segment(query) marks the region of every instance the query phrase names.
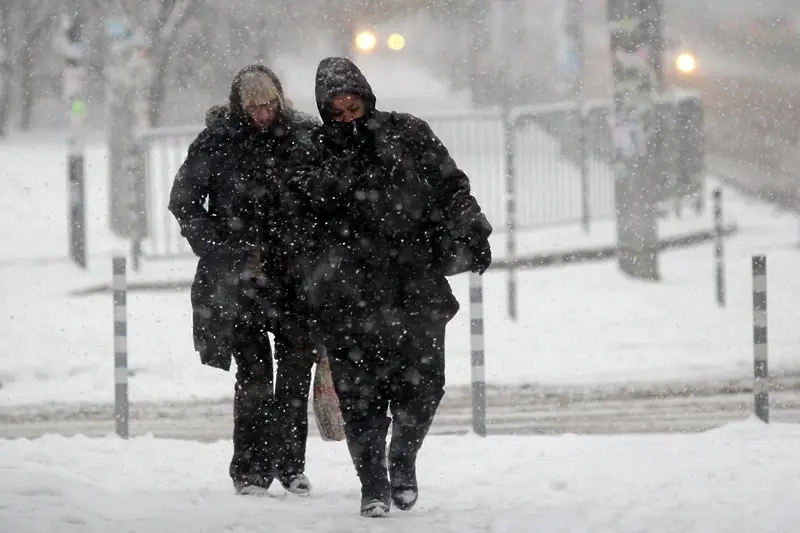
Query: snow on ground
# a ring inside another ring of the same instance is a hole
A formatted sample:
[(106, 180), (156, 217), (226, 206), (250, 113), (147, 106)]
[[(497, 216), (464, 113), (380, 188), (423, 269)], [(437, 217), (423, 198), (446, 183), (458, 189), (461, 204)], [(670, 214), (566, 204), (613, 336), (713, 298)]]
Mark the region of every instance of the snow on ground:
[[(726, 241), (728, 308), (720, 309), (714, 304), (712, 245), (662, 255), (662, 284), (637, 283), (621, 276), (614, 262), (520, 271), (520, 321), (507, 319), (506, 273), (486, 275), (487, 372), (488, 383), (535, 383), (588, 386), (613, 382), (689, 381), (748, 378), (752, 372), (749, 254), (759, 251), (770, 254), (770, 368), (776, 372), (800, 368), (800, 332), (793, 324), (800, 286), (793, 269), (797, 261), (798, 219), (726, 190), (726, 221), (738, 223), (740, 234)], [(110, 280), (110, 251), (126, 249), (107, 233), (107, 192), (104, 150), (94, 145), (87, 153), (90, 269), (84, 273), (66, 261), (66, 150), (57, 143), (30, 144), (15, 142), (0, 145), (0, 180), (4, 185), (0, 198), (0, 222), (5, 232), (0, 244), (0, 338), (0, 406), (52, 402), (110, 402), (113, 394), (112, 369), (111, 297), (107, 294), (79, 298), (66, 296), (70, 290)], [(188, 292), (131, 293), (129, 297), (129, 328), (132, 401), (174, 401), (231, 396), (233, 375), (200, 366), (192, 348)], [(573, 226), (527, 233), (519, 253), (614, 243), (613, 223), (599, 221), (588, 235)], [(470, 381), (468, 315), (466, 277), (451, 280), (463, 308), (448, 330), (448, 379), (451, 385), (466, 384)], [(146, 263), (144, 273), (130, 278), (190, 278), (193, 261)], [(691, 226), (710, 227), (708, 217), (670, 222), (662, 224), (662, 234)], [(495, 256), (504, 256), (503, 235), (494, 238)]]
[(800, 284), (795, 273), (800, 254), (796, 248), (797, 224), (795, 217), (773, 217), (770, 208), (753, 208), (753, 215), (761, 213), (763, 226), (741, 223), (742, 233), (726, 242), (727, 307), (721, 310), (715, 303), (714, 270), (711, 245), (663, 254), (661, 260), (662, 283), (654, 284), (630, 281), (623, 278), (613, 262), (527, 272), (520, 275), (522, 300), (520, 324), (527, 328), (506, 328), (490, 317), (490, 331), (503, 330), (504, 343), (514, 348), (515, 356), (502, 357), (500, 346), (487, 348), (487, 374), (490, 380), (503, 382), (529, 380), (553, 384), (566, 383), (590, 385), (598, 383), (627, 382), (646, 383), (672, 381), (695, 382), (752, 378), (752, 322), (751, 253), (767, 253), (769, 265), (769, 342), (771, 371), (775, 373), (800, 370), (800, 334), (796, 327), (797, 299), (800, 295)]
[[(0, 143), (0, 175), (3, 186), (0, 195), (0, 215), (4, 224), (3, 237), (0, 241), (0, 265), (15, 263), (59, 261), (65, 259), (68, 251), (67, 242), (68, 235), (67, 214), (68, 205), (66, 168), (68, 156), (65, 135), (60, 143), (51, 137), (47, 140), (22, 143), (13, 141)], [(106, 191), (107, 187), (107, 150), (101, 144), (91, 143), (86, 150), (87, 196), (87, 231), (90, 236), (89, 250), (92, 255), (101, 255), (113, 248), (114, 240), (107, 233), (108, 208)], [(3, 276), (3, 282), (9, 282), (7, 276)]]
[(307, 471), (316, 489), (309, 498), (288, 497), (280, 487), (271, 488), (272, 498), (235, 497), (226, 472), (232, 445), (227, 441), (210, 444), (143, 438), (129, 440), (50, 436), (34, 440), (0, 440), (0, 530), (17, 533), (82, 532), (168, 533), (173, 531), (257, 533), (267, 530), (331, 532), (457, 532), (528, 533), (535, 530), (556, 533), (737, 533), (748, 531), (783, 533), (794, 531), (800, 514), (795, 497), (800, 489), (800, 463), (796, 459), (800, 427), (746, 421), (701, 434), (683, 435), (591, 437), (429, 437), (419, 458), (420, 501), (410, 513), (393, 510), (387, 519), (366, 519), (357, 515), (359, 494), (357, 481), (344, 444), (310, 440)]

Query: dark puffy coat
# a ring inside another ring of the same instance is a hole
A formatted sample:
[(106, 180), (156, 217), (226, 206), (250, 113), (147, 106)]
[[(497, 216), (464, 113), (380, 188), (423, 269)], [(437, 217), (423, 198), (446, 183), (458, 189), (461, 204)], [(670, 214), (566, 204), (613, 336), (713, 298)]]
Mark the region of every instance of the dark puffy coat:
[[(300, 206), (310, 211), (299, 218), (314, 220), (314, 246), (308, 245), (299, 262), (304, 273), (308, 298), (323, 336), (366, 333), (374, 331), (403, 330), (409, 327), (450, 321), (460, 308), (444, 275), (450, 268), (447, 252), (452, 242), (462, 237), (476, 219), (485, 219), (476, 200), (472, 195), (468, 178), (458, 167), (425, 121), (411, 115), (376, 111), (376, 98), (369, 84), (357, 67), (346, 59), (332, 58), (321, 63), (317, 73), (316, 88), (317, 104), (324, 123), (311, 135), (308, 166), (296, 171), (288, 183)], [(356, 94), (364, 98), (367, 108), (366, 118), (350, 125), (334, 123), (329, 114), (330, 103), (335, 94)], [(343, 130), (360, 129), (355, 135)]]
[(178, 221), (183, 235), (199, 259), (191, 294), (193, 313), (194, 344), (204, 364), (228, 370), (231, 364), (234, 324), (239, 320), (242, 294), (239, 285), (246, 261), (259, 249), (265, 259), (263, 267), (267, 279), (264, 285), (264, 297), (275, 306), (277, 315), (289, 311), (283, 307), (294, 300), (291, 277), (285, 255), (285, 222), (279, 215), (280, 179), (284, 174), (300, 139), (316, 125), (312, 119), (286, 109), (269, 128), (262, 130), (254, 127), (243, 109), (239, 86), (243, 73), (258, 69), (272, 76), (280, 89), (275, 73), (260, 65), (252, 65), (239, 72), (232, 83), (228, 105), (211, 108), (206, 117), (206, 127), (190, 145), (187, 156), (175, 178), (168, 208)]

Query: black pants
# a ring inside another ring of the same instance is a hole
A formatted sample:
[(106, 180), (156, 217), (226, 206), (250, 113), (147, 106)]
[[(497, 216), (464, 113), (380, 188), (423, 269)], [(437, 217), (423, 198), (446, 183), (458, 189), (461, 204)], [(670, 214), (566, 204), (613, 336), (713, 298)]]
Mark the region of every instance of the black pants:
[[(287, 319), (276, 324), (267, 315), (258, 299), (254, 298), (246, 305), (236, 329), (237, 346), (235, 359), (237, 367), (234, 404), (233, 456), (230, 467), (230, 475), (235, 480), (250, 475), (284, 475), (304, 472), (308, 422), (308, 398), (311, 384), (312, 368), (318, 354), (306, 330)], [(277, 374), (273, 388), (272, 352), (268, 337), (269, 329), (275, 335), (275, 357), (277, 364)]]
[(326, 343), (335, 387), (339, 400), (345, 424), (353, 428), (369, 426), (377, 420), (384, 419), (389, 409), (395, 422), (404, 426), (428, 426), (432, 421), (444, 392), (445, 380), (445, 324), (441, 323), (411, 330), (401, 338), (388, 334), (335, 338)]

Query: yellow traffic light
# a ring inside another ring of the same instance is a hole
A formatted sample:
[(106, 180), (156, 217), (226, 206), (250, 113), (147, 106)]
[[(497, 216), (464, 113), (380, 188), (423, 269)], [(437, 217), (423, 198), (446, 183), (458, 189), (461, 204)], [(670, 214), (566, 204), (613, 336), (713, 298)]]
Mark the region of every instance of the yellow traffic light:
[(394, 51), (399, 51), (403, 49), (405, 45), (405, 39), (401, 34), (395, 33), (389, 36), (387, 40), (387, 44), (390, 49)]
[(365, 52), (370, 52), (374, 50), (377, 44), (377, 38), (375, 34), (371, 31), (363, 31), (357, 35), (355, 39), (355, 44), (358, 49)]

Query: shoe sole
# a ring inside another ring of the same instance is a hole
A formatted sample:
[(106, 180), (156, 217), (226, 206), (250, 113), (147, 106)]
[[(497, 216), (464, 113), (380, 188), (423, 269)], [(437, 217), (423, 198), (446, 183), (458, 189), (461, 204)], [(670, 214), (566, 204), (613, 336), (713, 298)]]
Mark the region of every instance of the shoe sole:
[(265, 497), (269, 496), (269, 490), (262, 487), (252, 486), (247, 486), (240, 489), (235, 489), (236, 495), (259, 497)]

